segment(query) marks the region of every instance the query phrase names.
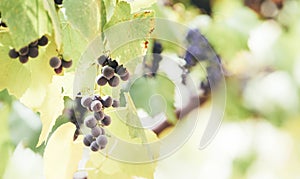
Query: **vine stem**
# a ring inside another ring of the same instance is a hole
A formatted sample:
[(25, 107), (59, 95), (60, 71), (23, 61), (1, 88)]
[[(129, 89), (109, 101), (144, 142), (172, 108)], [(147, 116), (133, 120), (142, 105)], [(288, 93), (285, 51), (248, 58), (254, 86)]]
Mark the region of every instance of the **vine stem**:
[[(188, 104), (188, 105), (181, 109), (176, 109), (175, 113), (178, 120), (184, 119), (190, 112), (199, 107), (203, 105), (209, 99), (209, 95), (205, 95), (201, 96), (196, 96), (191, 98), (189, 103)], [(173, 124), (169, 122), (168, 121), (167, 119), (160, 124), (151, 130), (157, 135), (158, 135), (162, 132), (167, 128), (173, 126)]]

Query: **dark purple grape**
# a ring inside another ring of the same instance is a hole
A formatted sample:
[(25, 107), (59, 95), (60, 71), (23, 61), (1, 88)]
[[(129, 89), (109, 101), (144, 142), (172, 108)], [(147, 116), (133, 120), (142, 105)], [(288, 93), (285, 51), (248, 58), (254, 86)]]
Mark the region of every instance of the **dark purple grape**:
[(88, 134), (84, 136), (83, 142), (85, 146), (89, 147), (93, 141), (93, 136), (90, 134)]
[(55, 73), (57, 74), (61, 74), (63, 70), (62, 64), (59, 68), (54, 69)]
[(95, 100), (94, 102), (93, 100), (90, 106), (91, 110), (95, 112), (97, 112), (101, 111), (102, 107), (102, 103), (98, 100)]
[(91, 116), (87, 116), (84, 121), (84, 124), (87, 126), (85, 127), (91, 128), (95, 127), (97, 125), (97, 121), (94, 117), (93, 115), (89, 115)]
[(90, 149), (94, 152), (98, 151), (100, 147), (99, 146), (96, 141), (93, 141), (90, 146)]
[(58, 69), (62, 64), (61, 59), (60, 59), (57, 57), (52, 57), (49, 62), (50, 66), (55, 69)]
[(44, 46), (48, 44), (48, 39), (45, 35), (41, 37), (38, 41), (38, 45), (40, 46)]
[(120, 102), (119, 101), (114, 99), (112, 105), (112, 107), (116, 108), (120, 106)]
[(125, 74), (126, 73), (127, 73), (126, 67), (125, 69), (123, 66), (124, 65), (121, 65), (116, 68), (116, 73), (120, 76), (124, 76)]
[(23, 56), (20, 55), (19, 57), (19, 61), (24, 64), (24, 63), (28, 62), (29, 59), (27, 55)]
[(30, 47), (29, 50), (29, 54), (28, 52), (29, 57), (36, 58), (38, 56), (39, 52), (37, 47)]
[(107, 64), (108, 57), (104, 55), (101, 55), (97, 60), (98, 64), (104, 66)]
[(100, 127), (99, 126), (95, 126), (95, 127), (91, 129), (91, 134), (94, 136), (92, 137), (97, 137), (102, 134), (102, 131)]
[(55, 4), (60, 5), (62, 5), (63, 0), (54, 0)]
[(101, 122), (104, 126), (109, 126), (111, 123), (111, 117), (107, 115), (106, 114)]
[(156, 53), (160, 54), (162, 52), (163, 48), (162, 49), (162, 44), (156, 41), (154, 41), (152, 52), (152, 53)]
[(68, 61), (65, 61), (63, 58), (62, 61), (62, 66), (65, 68), (70, 68), (72, 65), (72, 60)]
[(119, 81), (119, 77), (115, 76), (114, 76), (109, 80), (108, 81), (108, 82), (111, 87), (115, 87), (119, 85), (120, 79)]
[(103, 66), (102, 73), (105, 78), (109, 80), (110, 79), (114, 76), (114, 69), (113, 68), (109, 66), (105, 66), (104, 68)]
[(29, 47), (28, 46), (24, 46), (26, 47), (22, 47), (19, 51), (19, 54), (23, 56), (27, 55), (29, 52)]
[(38, 40), (34, 41), (29, 44), (29, 47), (37, 47), (38, 45)]
[(113, 101), (111, 97), (111, 96), (106, 95), (106, 96), (103, 97), (101, 101), (103, 106), (107, 108), (111, 106)]
[(19, 57), (19, 53), (14, 49), (11, 49), (9, 52), (9, 57), (14, 59), (18, 57)]
[(94, 117), (97, 118), (95, 119), (99, 121), (103, 119), (104, 117), (104, 113), (101, 111), (97, 112), (94, 112)]
[(6, 23), (2, 22), (1, 21), (0, 26), (5, 27), (7, 27)]
[(108, 81), (102, 74), (98, 76), (97, 79), (97, 83), (99, 86), (103, 86), (106, 85), (106, 84)]
[(108, 60), (108, 65), (114, 69), (116, 69), (118, 65), (118, 62), (115, 60), (111, 61), (113, 60)]
[(89, 108), (93, 100), (92, 97), (88, 96), (83, 96), (81, 99), (81, 105), (84, 107)]
[(107, 145), (108, 141), (106, 136), (104, 135), (99, 135), (96, 139), (97, 144), (102, 147), (105, 147)]
[(120, 76), (121, 80), (126, 81), (129, 79), (129, 73), (128, 72), (126, 73), (122, 76), (121, 77)]

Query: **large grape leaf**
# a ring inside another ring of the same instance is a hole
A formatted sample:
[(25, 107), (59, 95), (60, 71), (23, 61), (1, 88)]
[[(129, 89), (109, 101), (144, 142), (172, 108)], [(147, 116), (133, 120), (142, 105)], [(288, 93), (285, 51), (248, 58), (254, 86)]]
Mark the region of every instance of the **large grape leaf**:
[(48, 33), (48, 35), (52, 31), (48, 17), (43, 5), (42, 1), (22, 0), (17, 0), (13, 1), (7, 0), (2, 0), (0, 3), (0, 7), (3, 19), (7, 24), (9, 28), (9, 32), (13, 40), (11, 44), (17, 49), (18, 49), (37, 39), (43, 35)]
[(82, 138), (78, 139), (77, 141), (73, 142), (73, 137), (75, 129), (75, 125), (71, 123), (66, 123), (59, 127), (53, 134), (50, 138), (48, 143), (45, 149), (44, 156), (44, 170), (46, 178), (52, 179), (60, 179), (73, 178), (73, 174), (76, 170), (79, 162), (82, 157), (83, 149)]
[(23, 92), (24, 93), (31, 83), (31, 77), (30, 70), (28, 67), (28, 65), (24, 65), (19, 62), (18, 59), (13, 59), (9, 58), (8, 53), (10, 49), (9, 50), (9, 45), (13, 43), (11, 37), (8, 32), (0, 32), (0, 40), (1, 38), (0, 45), (0, 90), (7, 88), (8, 92), (13, 95), (14, 95), (18, 98), (22, 96)]
[(158, 75), (154, 78), (146, 78), (142, 77), (135, 80), (130, 89), (130, 94), (137, 108), (141, 108), (148, 112), (149, 116), (154, 116), (162, 112), (164, 112), (170, 122), (175, 123), (177, 119), (175, 115), (174, 98), (175, 89), (175, 85), (166, 77), (160, 76), (162, 75)]
[(90, 40), (94, 38), (98, 32), (100, 28), (100, 1), (90, 0), (83, 0), (77, 1), (69, 0), (65, 0), (63, 1), (66, 15), (68, 20), (73, 27), (74, 28), (78, 29), (84, 37)]

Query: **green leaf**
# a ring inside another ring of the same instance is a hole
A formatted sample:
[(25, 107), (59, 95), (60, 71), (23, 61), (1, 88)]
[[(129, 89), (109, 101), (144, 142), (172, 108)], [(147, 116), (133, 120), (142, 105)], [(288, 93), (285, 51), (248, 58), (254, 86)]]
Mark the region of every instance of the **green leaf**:
[(97, 34), (100, 28), (100, 12), (99, 8), (100, 6), (99, 1), (91, 0), (84, 0), (78, 1), (68, 0), (64, 0), (64, 6), (66, 15), (68, 20), (74, 28), (78, 29), (85, 38), (89, 40), (93, 39)]
[(30, 85), (31, 83), (31, 76), (29, 67), (26, 65), (21, 64), (18, 59), (13, 59), (9, 58), (8, 54), (10, 49), (9, 50), (9, 45), (12, 44), (12, 40), (10, 35), (6, 32), (0, 32), (0, 40), (1, 38), (0, 45), (0, 90), (4, 89), (6, 88), (10, 94), (14, 95), (18, 98), (22, 96), (22, 95)]
[(48, 143), (45, 149), (44, 156), (44, 170), (46, 178), (64, 179), (69, 178), (73, 178), (73, 174), (77, 169), (78, 164), (82, 157), (83, 149), (82, 138), (77, 138), (79, 139), (73, 143), (73, 138), (74, 132), (76, 128), (74, 124), (70, 123), (66, 123), (59, 127), (50, 138)]
[(136, 107), (144, 109), (150, 116), (154, 116), (162, 112), (164, 112), (168, 118), (169, 122), (175, 123), (177, 119), (175, 115), (174, 98), (175, 89), (175, 85), (166, 77), (158, 75), (154, 78), (144, 78), (144, 77), (136, 79), (132, 85), (129, 92), (133, 100)]
[(16, 0), (12, 3), (11, 1), (7, 0), (2, 0), (0, 3), (0, 7), (3, 19), (7, 24), (9, 28), (9, 32), (12, 38), (13, 46), (18, 49), (37, 39), (45, 34), (50, 34), (51, 31), (50, 26), (50, 22), (48, 18), (47, 14), (44, 8), (42, 1), (34, 0)]

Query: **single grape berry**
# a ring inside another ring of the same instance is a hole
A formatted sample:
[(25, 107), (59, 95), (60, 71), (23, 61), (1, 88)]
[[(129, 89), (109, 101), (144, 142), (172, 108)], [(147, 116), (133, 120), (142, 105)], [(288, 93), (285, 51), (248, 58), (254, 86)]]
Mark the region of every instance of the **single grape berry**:
[(104, 55), (101, 55), (97, 60), (98, 64), (104, 66), (107, 64), (108, 57)]
[(96, 100), (92, 102), (90, 106), (90, 108), (93, 110), (91, 111), (97, 112), (101, 111), (102, 107), (102, 103), (98, 100)]
[(54, 0), (55, 4), (60, 5), (62, 5), (62, 1), (64, 0)]
[(119, 101), (114, 99), (112, 105), (112, 107), (116, 108), (120, 106), (120, 102)]
[(119, 77), (115, 76), (113, 76), (108, 82), (111, 87), (115, 87), (119, 85), (120, 79), (119, 81)]
[(38, 45), (38, 40), (34, 41), (29, 44), (29, 47), (37, 47)]
[(32, 58), (36, 58), (38, 56), (39, 52), (37, 47), (30, 47), (29, 50), (28, 56)]
[(72, 65), (72, 60), (68, 61), (65, 61), (63, 58), (62, 61), (62, 66), (65, 68), (70, 68)]
[(96, 139), (97, 144), (102, 147), (105, 147), (107, 145), (108, 141), (106, 136), (104, 135), (99, 135)]
[(19, 57), (19, 61), (24, 64), (24, 63), (28, 62), (29, 59), (27, 55), (23, 56), (20, 55)]
[(40, 46), (44, 46), (48, 44), (48, 38), (46, 36), (42, 36), (38, 41), (38, 45)]
[(124, 65), (121, 65), (116, 68), (116, 73), (120, 76), (124, 76), (125, 74), (126, 73), (127, 73), (126, 67), (125, 69), (123, 66)]
[(114, 69), (113, 68), (109, 66), (105, 66), (104, 68), (103, 66), (102, 72), (103, 76), (109, 80), (110, 79), (114, 76)]
[(83, 142), (85, 146), (89, 147), (93, 141), (93, 136), (90, 134), (88, 134), (84, 136)]
[(55, 73), (57, 74), (61, 74), (63, 70), (62, 64), (59, 68), (54, 69)]
[(57, 69), (61, 66), (62, 62), (60, 61), (62, 60), (57, 57), (53, 57), (51, 58), (49, 63), (52, 68)]
[(116, 69), (118, 65), (118, 62), (115, 60), (111, 61), (113, 60), (108, 60), (108, 65), (114, 69)]
[(0, 26), (5, 27), (7, 27), (6, 23), (2, 22), (1, 21)]
[(100, 147), (99, 146), (96, 141), (93, 141), (90, 146), (90, 149), (95, 152), (99, 150)]
[(19, 53), (14, 49), (11, 49), (9, 52), (9, 57), (14, 59), (18, 57), (19, 57)]
[(156, 53), (160, 54), (162, 51), (163, 50), (162, 45), (161, 43), (155, 41), (153, 46), (152, 53)]
[(102, 74), (98, 76), (96, 82), (97, 80), (97, 84), (100, 86), (102, 86), (106, 85), (106, 84), (108, 81)]
[(104, 126), (109, 126), (111, 123), (111, 117), (107, 115), (106, 114), (101, 122)]
[(83, 96), (81, 99), (81, 105), (84, 107), (89, 108), (93, 100), (92, 97), (88, 96)]
[(129, 73), (127, 71), (123, 76), (119, 77), (122, 79), (120, 80), (127, 81), (129, 78)]
[(89, 115), (91, 116), (87, 116), (84, 121), (84, 124), (87, 126), (85, 127), (91, 128), (95, 127), (97, 125), (97, 121), (94, 117), (93, 115)]
[(103, 119), (104, 117), (104, 113), (101, 111), (97, 112), (94, 112), (94, 117), (97, 118), (95, 119), (99, 121)]
[(19, 50), (19, 54), (23, 56), (27, 55), (29, 53), (29, 49), (28, 46), (26, 46), (24, 47)]
[(91, 135), (92, 133), (93, 137), (97, 137), (103, 133), (100, 132), (102, 132), (101, 128), (99, 126), (95, 126), (95, 127), (91, 129)]
[(111, 96), (106, 95), (106, 96), (103, 97), (101, 101), (103, 106), (107, 108), (111, 106), (113, 101)]

